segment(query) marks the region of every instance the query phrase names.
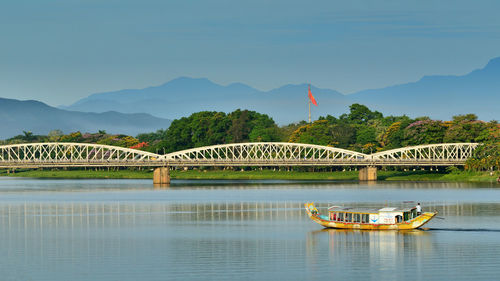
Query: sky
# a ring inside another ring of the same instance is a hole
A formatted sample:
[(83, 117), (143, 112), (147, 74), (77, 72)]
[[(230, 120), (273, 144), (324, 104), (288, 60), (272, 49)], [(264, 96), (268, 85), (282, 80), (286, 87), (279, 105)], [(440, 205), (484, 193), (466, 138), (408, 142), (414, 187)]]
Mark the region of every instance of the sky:
[(346, 94), (362, 90), (415, 81), (428, 74), (462, 75), (484, 66), (490, 59), (500, 56), (500, 1), (467, 0), (439, 1), (420, 0), (416, 1), (386, 0), (273, 1), (269, 0), (236, 1), (216, 0), (184, 1), (70, 0), (1, 0), (0, 5), (0, 97), (20, 99), (36, 99), (54, 106), (70, 104), (93, 93), (159, 85), (181, 76), (203, 77), (224, 85), (239, 81), (261, 90), (269, 90), (287, 84), (311, 83), (317, 87), (334, 89)]

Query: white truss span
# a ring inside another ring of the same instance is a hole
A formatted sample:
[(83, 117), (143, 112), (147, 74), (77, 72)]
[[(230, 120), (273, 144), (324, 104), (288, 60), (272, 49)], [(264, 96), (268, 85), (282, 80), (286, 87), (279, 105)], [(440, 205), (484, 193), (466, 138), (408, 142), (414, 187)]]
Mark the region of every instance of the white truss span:
[(8, 145), (0, 146), (0, 167), (6, 168), (27, 167), (113, 166), (256, 166), (332, 166), (349, 165), (353, 166), (386, 165), (463, 165), (466, 159), (472, 156), (472, 152), (479, 145), (475, 143), (464, 143), (434, 144), (408, 147), (381, 152), (369, 155), (339, 148), (315, 145), (295, 143), (262, 142), (258, 143), (241, 143), (209, 146), (185, 150), (163, 155), (132, 149), (106, 145), (79, 143), (37, 143)]
[(147, 165), (159, 159), (160, 155), (148, 152), (120, 147), (96, 144), (76, 143), (32, 143), (28, 144), (20, 144), (0, 146), (0, 167), (32, 167), (91, 166), (134, 166)]
[(164, 155), (165, 162), (174, 163), (180, 163), (183, 165), (212, 165), (219, 166), (236, 165), (240, 166), (249, 165), (266, 166), (297, 165), (339, 165), (345, 163), (356, 163), (366, 161), (366, 155), (362, 153), (352, 151), (338, 148), (308, 144), (294, 143), (266, 142), (260, 142), (258, 143), (241, 143), (209, 146), (185, 150)]
[(450, 164), (462, 164), (473, 155), (473, 150), (480, 144), (476, 143), (445, 143), (441, 144), (431, 144), (406, 147), (385, 151), (384, 151), (369, 155), (373, 162), (388, 164), (392, 163), (399, 165), (407, 163), (412, 164), (416, 163), (423, 164), (439, 164), (443, 165)]

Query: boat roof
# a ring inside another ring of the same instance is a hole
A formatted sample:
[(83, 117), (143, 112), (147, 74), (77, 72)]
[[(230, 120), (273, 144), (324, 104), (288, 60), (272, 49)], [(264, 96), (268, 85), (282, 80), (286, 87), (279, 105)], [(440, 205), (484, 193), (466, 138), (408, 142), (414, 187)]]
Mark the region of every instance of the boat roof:
[(358, 208), (346, 207), (336, 206), (332, 206), (327, 209), (331, 212), (337, 211), (344, 212), (349, 212), (358, 213), (356, 212), (363, 213), (369, 213), (390, 212), (408, 212), (416, 208), (414, 207), (401, 208), (395, 207), (384, 207), (379, 209), (367, 208)]

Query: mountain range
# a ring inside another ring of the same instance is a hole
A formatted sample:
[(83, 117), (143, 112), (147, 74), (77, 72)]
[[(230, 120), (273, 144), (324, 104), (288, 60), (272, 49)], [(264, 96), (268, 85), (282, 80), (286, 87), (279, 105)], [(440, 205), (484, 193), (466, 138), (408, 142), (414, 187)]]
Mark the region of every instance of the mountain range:
[[(74, 131), (91, 132), (104, 129), (109, 133), (120, 133), (132, 135), (168, 127), (172, 119), (190, 115), (194, 112), (206, 110), (229, 112), (239, 108), (253, 110), (268, 114), (280, 125), (308, 119), (307, 84), (287, 85), (268, 91), (261, 91), (241, 83), (235, 83), (225, 86), (214, 83), (204, 78), (195, 78), (181, 77), (158, 86), (141, 89), (132, 89), (93, 94), (76, 102), (72, 105), (55, 108), (38, 101), (24, 101), (0, 98), (0, 139), (11, 137), (20, 134), (24, 131), (31, 131), (35, 134), (46, 134), (53, 129), (59, 129), (66, 133)], [(318, 108), (312, 105), (312, 119), (329, 114), (337, 116), (348, 111), (348, 106), (353, 103), (361, 103), (386, 115), (407, 115), (411, 117), (426, 116), (436, 119), (449, 120), (453, 115), (471, 113), (475, 113), (483, 120), (500, 120), (500, 57), (490, 60), (485, 67), (460, 76), (426, 76), (415, 82), (376, 89), (365, 90), (347, 95), (331, 89), (323, 89), (311, 86), (312, 92), (319, 104)]]
[(105, 130), (109, 133), (135, 135), (139, 133), (155, 131), (160, 128), (168, 128), (171, 122), (170, 120), (154, 117), (148, 114), (141, 113), (133, 114), (127, 114), (109, 111), (104, 113), (87, 113), (63, 110), (49, 106), (41, 102), (32, 100), (24, 101), (0, 98), (0, 117), (2, 121), (0, 124), (0, 140), (21, 134), (25, 131), (30, 131), (36, 134), (46, 134), (52, 130), (59, 129), (66, 133), (77, 131), (86, 132), (96, 132), (99, 130)]
[[(205, 110), (229, 112), (239, 108), (253, 110), (271, 115), (280, 125), (307, 119), (307, 84), (287, 85), (268, 91), (261, 91), (241, 83), (236, 83), (225, 86), (214, 83), (204, 78), (195, 78), (181, 77), (158, 86), (141, 89), (131, 89), (93, 94), (61, 109), (88, 112), (99, 112), (114, 111), (126, 113), (139, 113), (146, 112), (159, 117), (171, 119), (187, 116), (194, 112)], [(355, 103), (364, 104), (387, 115), (408, 115), (412, 117), (427, 116), (437, 119), (449, 119), (455, 114), (476, 113), (482, 120), (500, 119), (500, 57), (491, 60), (485, 67), (460, 76), (426, 76), (415, 82), (376, 89), (365, 90), (347, 95), (331, 89), (322, 89), (311, 86), (312, 92), (320, 106), (312, 108), (313, 119), (329, 114), (337, 116), (348, 111), (348, 105)]]
[[(181, 77), (159, 86), (142, 89), (134, 89), (94, 94), (78, 101), (70, 106), (62, 108), (78, 111), (105, 112), (110, 110), (128, 113), (147, 112), (163, 118), (178, 118), (189, 115), (198, 111), (219, 111), (230, 112), (239, 108), (253, 110), (270, 115), (279, 123), (283, 124), (307, 119), (307, 85), (287, 85), (267, 92), (261, 91), (240, 83), (236, 83), (224, 86), (212, 82), (205, 78), (195, 78)], [(344, 95), (336, 91), (311, 87), (315, 97), (322, 105), (317, 109), (324, 109), (329, 108), (328, 112), (332, 114), (341, 110), (345, 111), (349, 102)]]

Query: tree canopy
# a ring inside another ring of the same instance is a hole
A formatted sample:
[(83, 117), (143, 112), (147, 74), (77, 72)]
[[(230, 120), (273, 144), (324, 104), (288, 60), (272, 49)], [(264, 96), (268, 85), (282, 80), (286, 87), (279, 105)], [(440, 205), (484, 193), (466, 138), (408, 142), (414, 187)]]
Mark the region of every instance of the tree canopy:
[(252, 111), (238, 109), (228, 114), (221, 112), (206, 111), (194, 113), (188, 117), (184, 117), (173, 121), (167, 131), (159, 131), (155, 133), (138, 135), (139, 142), (145, 141), (150, 143), (149, 151), (160, 151), (171, 152), (196, 147), (229, 143), (252, 142), (259, 142), (280, 141), (281, 137), (279, 128), (269, 116)]
[(46, 136), (35, 135), (29, 131), (4, 141), (0, 141), (0, 144), (8, 144), (32, 142), (79, 142), (107, 144), (151, 151), (157, 153), (166, 153), (190, 148), (220, 144), (247, 142), (264, 142), (279, 141), (316, 144), (343, 148), (368, 153), (413, 145), (437, 143), (470, 142), (479, 142), (483, 144), (476, 150), (475, 155), (467, 164), (468, 169), (484, 170), (499, 166), (500, 158), (500, 125), (495, 121), (486, 122), (478, 120), (475, 114), (456, 115), (449, 121), (433, 120), (428, 117), (411, 118), (407, 116), (386, 116), (361, 104), (352, 104), (349, 108), (349, 112), (338, 117), (327, 115), (309, 124), (304, 121), (279, 127), (268, 115), (252, 111), (239, 109), (229, 113), (210, 111), (197, 112), (173, 121), (168, 129), (160, 130), (155, 132), (140, 134), (135, 138), (131, 136), (107, 134), (103, 129), (95, 133), (82, 133), (78, 131), (66, 134), (59, 130), (53, 130)]

